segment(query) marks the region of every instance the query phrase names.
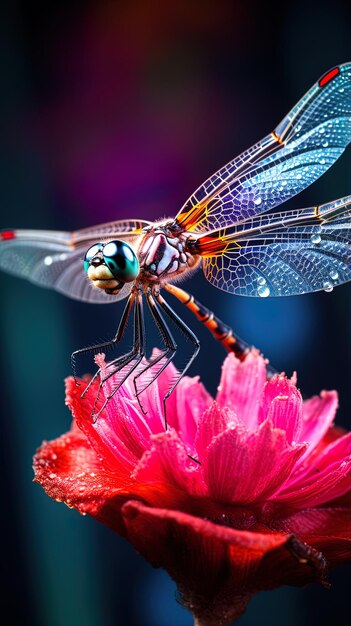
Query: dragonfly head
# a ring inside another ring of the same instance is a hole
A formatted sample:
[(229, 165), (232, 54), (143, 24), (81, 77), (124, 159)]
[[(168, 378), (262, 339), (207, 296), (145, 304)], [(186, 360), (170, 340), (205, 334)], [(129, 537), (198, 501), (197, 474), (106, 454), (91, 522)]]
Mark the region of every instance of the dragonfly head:
[(84, 262), (84, 268), (95, 287), (103, 289), (109, 294), (116, 294), (122, 288), (124, 284), (135, 280), (139, 273), (139, 263), (134, 251), (127, 243), (121, 240), (115, 240), (105, 243), (97, 243), (90, 247), (85, 255)]

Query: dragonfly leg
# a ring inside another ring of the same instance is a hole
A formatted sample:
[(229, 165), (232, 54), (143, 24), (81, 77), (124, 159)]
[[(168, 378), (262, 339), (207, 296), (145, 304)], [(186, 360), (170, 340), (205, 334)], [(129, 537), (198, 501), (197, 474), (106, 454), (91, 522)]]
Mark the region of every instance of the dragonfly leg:
[[(72, 353), (71, 358), (71, 364), (73, 372), (73, 375), (77, 385), (79, 385), (77, 380), (76, 365), (76, 357), (86, 353), (93, 352), (96, 354), (103, 349), (110, 348), (121, 340), (124, 334), (127, 324), (129, 315), (134, 302), (135, 296), (135, 291), (132, 291), (129, 297), (121, 318), (115, 337), (112, 340), (77, 350)], [(89, 385), (95, 380), (96, 376), (99, 372), (99, 369), (97, 373), (90, 382)]]
[[(203, 323), (211, 333), (215, 339), (219, 341), (228, 352), (233, 352), (238, 359), (243, 361), (252, 348), (249, 344), (235, 334), (231, 328), (220, 320), (214, 313), (195, 299), (192, 295), (172, 284), (168, 283), (163, 286), (167, 291), (173, 295), (193, 313), (199, 321)], [(275, 369), (267, 363), (267, 376), (270, 377), (277, 373)]]
[[(161, 334), (166, 349), (160, 352), (157, 356), (150, 360), (146, 366), (136, 374), (133, 381), (136, 397), (139, 397), (160, 375), (172, 360), (177, 350), (177, 346), (170, 330), (158, 308), (155, 300), (150, 290), (148, 290), (146, 295), (151, 314)], [(153, 373), (152, 378), (139, 390), (137, 384), (138, 379), (146, 373), (150, 369), (163, 360), (163, 362), (157, 371)], [(165, 415), (165, 430), (167, 430), (167, 421)]]
[[(103, 377), (103, 371), (100, 370), (101, 379), (93, 410), (92, 416), (95, 422), (110, 400), (116, 393), (122, 385), (138, 366), (145, 355), (145, 338), (144, 319), (142, 303), (142, 295), (140, 290), (135, 297), (134, 320), (134, 345), (132, 350), (128, 353), (108, 363), (106, 367), (109, 371), (107, 375)], [(95, 411), (101, 390), (108, 379), (115, 374), (124, 370), (128, 365), (129, 367), (122, 375), (113, 389), (105, 398), (105, 401), (97, 413)]]
[(197, 337), (192, 331), (181, 319), (164, 299), (159, 292), (155, 292), (155, 298), (160, 306), (166, 314), (175, 324), (184, 335), (190, 340), (194, 347), (193, 353), (191, 355), (186, 364), (180, 372), (175, 381), (167, 392), (163, 400), (164, 408), (164, 414), (166, 420), (166, 402), (195, 359), (200, 349), (200, 343)]

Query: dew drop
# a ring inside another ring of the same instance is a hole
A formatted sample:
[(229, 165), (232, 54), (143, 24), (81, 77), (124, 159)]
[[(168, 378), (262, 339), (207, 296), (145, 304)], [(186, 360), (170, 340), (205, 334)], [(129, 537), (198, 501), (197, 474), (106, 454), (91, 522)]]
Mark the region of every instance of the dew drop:
[(324, 281), (323, 285), (323, 289), (327, 292), (332, 292), (333, 290), (333, 286), (331, 282), (329, 281)]
[(336, 280), (340, 277), (339, 276), (338, 272), (334, 269), (330, 271), (329, 275), (332, 280)]
[(319, 133), (322, 134), (325, 132), (325, 129), (322, 125), (319, 129)]
[(319, 233), (313, 233), (310, 238), (312, 243), (315, 244), (319, 244), (321, 241), (321, 237)]
[(301, 179), (302, 178), (301, 174), (297, 174), (296, 177), (296, 179)]
[(44, 259), (44, 264), (47, 266), (51, 265), (53, 262), (53, 260), (51, 256), (46, 256)]
[(287, 181), (285, 180), (284, 180), (281, 182), (282, 186), (286, 186), (287, 185)]
[(344, 92), (344, 88), (340, 88), (338, 91), (340, 92), (338, 93), (343, 93)]
[(321, 158), (319, 162), (321, 164), (325, 164), (325, 162), (326, 162), (324, 158)]
[(259, 285), (265, 285), (266, 283), (266, 279), (262, 276), (260, 276), (257, 281)]
[(256, 205), (260, 205), (262, 202), (262, 198), (258, 196), (258, 197), (254, 199), (254, 204)]
[(264, 298), (269, 296), (270, 294), (270, 290), (268, 286), (266, 285), (260, 285), (257, 291), (258, 296)]
[(328, 141), (324, 141), (322, 144), (323, 147), (328, 147), (329, 144)]

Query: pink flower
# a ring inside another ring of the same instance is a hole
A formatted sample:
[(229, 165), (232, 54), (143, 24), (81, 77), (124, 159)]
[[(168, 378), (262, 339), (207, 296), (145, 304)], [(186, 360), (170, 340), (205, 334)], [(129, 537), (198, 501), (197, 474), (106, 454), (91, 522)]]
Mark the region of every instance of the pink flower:
[[(144, 416), (135, 398), (132, 381), (128, 380), (109, 403), (95, 424), (91, 416), (98, 383), (92, 384), (92, 391), (84, 400), (71, 377), (67, 381), (67, 401), (74, 419), (71, 431), (56, 440), (42, 445), (34, 459), (36, 479), (50, 496), (95, 517), (129, 539), (153, 565), (165, 567), (177, 583), (185, 603), (203, 625), (226, 625), (241, 614), (253, 593), (283, 584), (302, 585), (315, 580), (325, 581), (327, 567), (351, 560), (351, 436), (333, 426), (337, 405), (337, 393), (325, 391), (304, 403), (294, 380), (280, 374), (267, 381), (265, 360), (254, 350), (242, 363), (231, 354), (225, 360), (217, 395), (214, 401), (197, 378), (183, 378), (167, 404), (169, 431), (164, 430), (162, 399), (174, 375), (174, 368), (169, 367), (143, 395)], [(113, 376), (103, 389), (107, 394), (114, 386)]]

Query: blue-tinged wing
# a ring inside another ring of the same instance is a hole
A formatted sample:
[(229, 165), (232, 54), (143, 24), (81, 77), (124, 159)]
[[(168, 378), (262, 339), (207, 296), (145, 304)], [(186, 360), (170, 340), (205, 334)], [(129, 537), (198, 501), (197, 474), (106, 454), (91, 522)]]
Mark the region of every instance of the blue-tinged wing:
[(307, 93), (281, 122), (272, 133), (211, 176), (187, 201), (177, 216), (178, 223), (187, 230), (195, 232), (203, 232), (231, 225), (247, 218), (264, 212), (284, 202), (307, 187), (324, 173), (338, 158), (351, 140), (351, 62), (328, 71)]
[(283, 213), (257, 216), (240, 225), (222, 229), (199, 237), (197, 241), (198, 252), (204, 257), (203, 264), (204, 274), (211, 284), (229, 293), (248, 296), (281, 296), (301, 294), (321, 290), (331, 291), (333, 287), (351, 280), (351, 196), (318, 207), (289, 211)]
[(38, 285), (56, 290), (74, 299), (94, 303), (110, 303), (125, 298), (130, 292), (131, 284), (126, 284), (117, 295), (108, 295), (102, 290), (93, 287), (86, 274), (83, 264), (85, 253), (89, 247), (95, 243), (120, 238), (127, 241), (132, 245), (137, 242), (143, 228), (151, 224), (148, 222), (136, 220), (117, 221), (74, 232), (35, 230), (6, 230), (0, 231), (0, 269), (17, 276), (25, 278)]

